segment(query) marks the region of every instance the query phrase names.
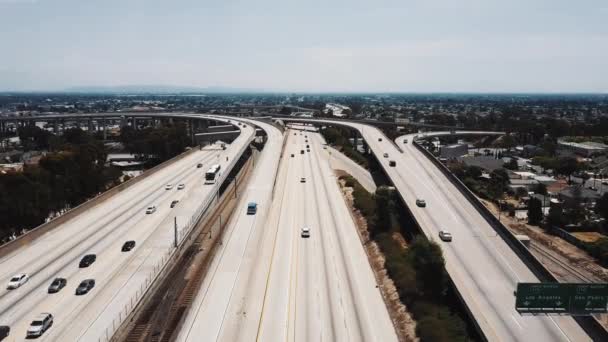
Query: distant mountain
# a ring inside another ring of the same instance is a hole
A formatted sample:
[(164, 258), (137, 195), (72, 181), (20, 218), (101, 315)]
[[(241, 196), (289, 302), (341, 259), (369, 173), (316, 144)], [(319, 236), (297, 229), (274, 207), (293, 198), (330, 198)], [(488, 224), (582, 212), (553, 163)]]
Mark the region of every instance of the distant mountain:
[(92, 86), (72, 87), (64, 90), (67, 92), (76, 93), (92, 93), (115, 94), (188, 94), (195, 93), (199, 94), (212, 93), (261, 93), (265, 91), (241, 88), (215, 87), (190, 87), (176, 86), (154, 85), (126, 85), (124, 86)]

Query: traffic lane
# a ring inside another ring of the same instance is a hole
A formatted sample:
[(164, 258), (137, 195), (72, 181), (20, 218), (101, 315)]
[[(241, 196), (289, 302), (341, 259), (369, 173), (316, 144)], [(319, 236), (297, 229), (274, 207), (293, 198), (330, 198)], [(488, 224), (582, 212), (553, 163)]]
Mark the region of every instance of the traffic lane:
[[(306, 175), (302, 173), (303, 159), (299, 155), (298, 158), (286, 158), (285, 162), (292, 165), (288, 165), (288, 175), (283, 190), (286, 194), (287, 202), (283, 202), (280, 208), (280, 214), (277, 228), (276, 239), (273, 248), (273, 253), (268, 277), (267, 286), (264, 292), (265, 299), (260, 317), (260, 323), (257, 338), (261, 340), (281, 340), (288, 339), (288, 327), (291, 323), (289, 319), (292, 288), (292, 280), (295, 276), (294, 262), (297, 249), (295, 245), (294, 231), (301, 223), (298, 219), (298, 209), (303, 205), (293, 188), (295, 184), (299, 184), (300, 178)], [(289, 144), (289, 139), (287, 153), (293, 152), (293, 144)], [(296, 142), (295, 149), (300, 143)]]
[[(460, 207), (455, 209), (465, 213), (475, 220), (474, 224), (465, 228), (463, 232), (455, 235), (455, 242), (459, 235), (466, 236), (467, 232), (474, 234), (480, 241), (486, 255), (495, 260), (496, 256), (502, 259), (498, 262), (502, 265), (503, 273), (511, 277), (508, 281), (499, 282), (499, 286), (486, 288), (483, 293), (488, 293), (483, 297), (494, 302), (500, 300), (500, 304), (491, 303), (500, 317), (494, 317), (493, 322), (494, 327), (502, 321), (509, 326), (504, 328), (502, 334), (519, 333), (519, 339), (525, 339), (532, 335), (539, 338), (543, 336), (547, 339), (565, 339), (563, 330), (554, 323), (558, 322), (568, 327), (564, 332), (575, 340), (586, 340), (585, 335), (579, 327), (575, 326), (574, 320), (565, 318), (557, 320), (549, 317), (522, 317), (515, 311), (512, 303), (514, 299), (512, 295), (517, 282), (522, 281), (537, 281), (536, 278), (514, 254), (502, 239), (493, 231), (480, 231), (487, 223), (470, 203), (456, 200), (458, 195), (462, 196), (455, 187), (445, 179), (445, 187), (447, 195), (454, 196), (448, 202)], [(429, 160), (422, 160), (423, 156), (417, 151), (412, 151), (413, 146), (406, 146), (401, 142), (401, 146), (411, 152), (416, 161), (415, 165), (425, 166), (427, 171), (433, 172), (435, 179), (445, 178), (435, 166), (431, 164)], [(466, 248), (459, 252), (462, 255), (472, 254), (470, 244), (462, 243)], [(477, 278), (476, 283), (485, 284)], [(478, 231), (470, 227), (480, 227)], [(403, 140), (399, 138), (398, 143)]]
[(280, 227), (279, 220), (284, 220), (283, 203), (289, 203), (293, 200), (288, 198), (285, 189), (292, 182), (293, 174), (298, 171), (295, 165), (284, 158), (291, 154), (289, 149), (300, 148), (296, 141), (291, 134), (286, 136), (286, 143), (282, 161), (278, 172), (275, 193), (266, 223), (266, 228), (260, 232), (259, 242), (255, 241), (249, 246), (244, 263), (242, 274), (232, 296), (227, 314), (227, 318), (224, 322), (219, 340), (226, 341), (246, 340), (258, 335), (262, 317), (262, 312), (268, 291), (269, 276), (274, 258), (276, 247), (279, 243), (277, 236)]
[[(229, 236), (225, 239), (221, 249), (213, 259), (213, 267), (205, 278), (195, 302), (188, 314), (183, 328), (178, 337), (178, 341), (195, 340), (203, 334), (208, 334), (213, 339), (217, 339), (234, 288), (235, 282), (251, 232), (252, 223), (246, 221), (238, 223), (244, 217), (240, 214), (234, 222), (230, 222), (228, 230)], [(268, 135), (268, 139), (252, 174), (251, 182), (238, 205), (244, 210), (247, 203), (251, 201), (258, 203), (258, 211), (256, 215), (249, 215), (249, 217), (260, 218), (260, 225), (264, 225), (264, 218), (270, 206), (271, 193), (278, 166), (283, 136), (277, 128), (269, 124), (243, 119), (239, 119), (247, 122), (254, 123), (266, 131)]]
[[(53, 230), (52, 234), (46, 234), (13, 254), (4, 258), (0, 261), (1, 271), (0, 281), (4, 281), (11, 277), (13, 273), (24, 271), (23, 266), (27, 265), (28, 269), (36, 269), (48, 259), (61, 254), (67, 243), (73, 239), (86, 237), (100, 227), (102, 222), (110, 220), (116, 215), (121, 212), (121, 208), (125, 206), (131, 207), (135, 203), (139, 203), (162, 186), (157, 183), (163, 180), (190, 169), (190, 163), (195, 163), (198, 158), (207, 152), (198, 152), (184, 160), (169, 166), (167, 171), (162, 170), (116, 195), (111, 201), (107, 201), (66, 223), (57, 229)], [(139, 191), (144, 192), (139, 195)]]
[[(78, 313), (78, 317), (82, 318), (86, 316), (89, 319), (78, 319), (68, 320), (72, 323), (63, 329), (58, 338), (62, 340), (73, 340), (77, 339), (92, 340), (105, 335), (105, 329), (112, 325), (113, 320), (125, 315), (133, 305), (129, 302), (149, 284), (151, 278), (167, 259), (172, 248), (174, 240), (173, 221), (173, 215), (168, 215), (157, 228), (146, 240), (140, 239), (142, 251), (138, 253), (136, 258), (130, 260), (125, 266), (120, 268), (115, 276), (111, 276), (108, 282), (99, 293), (83, 310)], [(201, 199), (211, 200), (220, 184), (210, 185), (204, 185), (204, 177), (201, 175), (189, 180), (185, 190), (177, 192), (185, 195), (180, 200), (180, 205), (173, 210), (178, 223), (178, 234), (183, 237), (186, 222), (201, 204)]]
[[(26, 312), (50, 312), (55, 314), (55, 325), (51, 335), (61, 329), (63, 323), (69, 323), (79, 315), (82, 305), (93, 298), (87, 296), (75, 297), (72, 290), (84, 279), (96, 279), (96, 285), (93, 291), (97, 292), (106, 285), (104, 280), (112, 277), (114, 273), (120, 270), (120, 266), (129, 260), (139, 250), (138, 245), (129, 255), (120, 251), (123, 241), (114, 241), (113, 246), (107, 244), (89, 252), (98, 254), (98, 260), (92, 265), (84, 269), (77, 268), (76, 264), (66, 266), (60, 275), (68, 279), (68, 287), (57, 294), (51, 295), (46, 295), (46, 288), (48, 284), (42, 284), (37, 290), (38, 295), (27, 299), (30, 304), (22, 303), (14, 307)], [(149, 227), (158, 227), (158, 223), (163, 217), (161, 210), (170, 212), (168, 198), (159, 211), (151, 215), (146, 215), (143, 222), (137, 217), (133, 217), (118, 231), (114, 233), (118, 237), (126, 230), (131, 230), (131, 234), (139, 234), (138, 243), (143, 244), (152, 231)], [(25, 325), (23, 331), (28, 328), (29, 320), (21, 320), (21, 326)], [(190, 177), (201, 177), (195, 174)], [(56, 301), (61, 296), (62, 300)], [(74, 317), (69, 317), (70, 313)]]
[[(113, 219), (111, 225), (103, 225), (106, 221), (102, 221), (100, 225), (93, 226), (99, 230), (90, 236), (84, 241), (73, 242), (75, 246), (50, 261), (44, 260), (39, 263), (33, 263), (26, 266), (23, 270), (31, 274), (33, 278), (18, 291), (5, 296), (0, 300), (3, 320), (10, 320), (12, 316), (4, 312), (9, 308), (16, 308), (16, 303), (31, 293), (38, 287), (45, 289), (55, 275), (64, 274), (63, 269), (69, 265), (77, 263), (81, 256), (87, 253), (95, 253), (96, 249), (103, 251), (108, 243), (114, 241), (121, 231), (125, 231), (129, 227), (133, 226), (139, 219), (148, 219), (148, 215), (143, 212), (144, 208), (137, 208), (143, 204), (137, 204), (125, 211), (125, 215)], [(155, 196), (166, 196), (166, 191), (155, 189)], [(188, 168), (187, 172), (192, 173), (193, 168)], [(36, 272), (34, 268), (38, 264), (39, 271)]]
[[(516, 256), (505, 242), (489, 227), (487, 223), (470, 203), (457, 200), (457, 196), (461, 195), (453, 185), (445, 183), (445, 193), (449, 196), (448, 203), (456, 205), (454, 210), (467, 214), (468, 220), (471, 224), (455, 235), (455, 239), (460, 235), (464, 236), (468, 233), (478, 238), (480, 246), (484, 248), (483, 253), (494, 261), (509, 279), (498, 283), (483, 290), (486, 298), (493, 302), (499, 301), (499, 303), (492, 303), (502, 318), (509, 317), (506, 321), (510, 328), (504, 332), (513, 331), (524, 335), (519, 337), (523, 339), (530, 335), (530, 331), (536, 331), (534, 335), (541, 335), (545, 334), (547, 338), (564, 338), (561, 329), (554, 324), (555, 320), (549, 318), (545, 319), (520, 316), (514, 309), (512, 293), (515, 289), (517, 282), (528, 281), (537, 281), (537, 279)], [(559, 322), (568, 326), (566, 334), (575, 339), (586, 338), (581, 328), (572, 328), (574, 321), (560, 318)], [(419, 160), (417, 165), (421, 165), (434, 174), (435, 184), (442, 175), (438, 169), (427, 160)], [(463, 243), (457, 246), (467, 246), (459, 254), (473, 254), (469, 244)], [(414, 158), (426, 158), (418, 153)], [(503, 320), (497, 318), (496, 325)], [(415, 154), (419, 151), (411, 151)]]
[(327, 161), (324, 157), (328, 152), (320, 147), (321, 136), (317, 134), (312, 138), (317, 143), (312, 152), (321, 173), (327, 196), (328, 203), (334, 218), (333, 233), (334, 240), (337, 247), (332, 249), (338, 253), (338, 257), (342, 262), (345, 273), (346, 286), (350, 290), (353, 303), (352, 313), (352, 319), (359, 332), (358, 336), (367, 341), (382, 341), (397, 340), (396, 334), (386, 307), (379, 290), (370, 264), (367, 255), (364, 250), (349, 208), (346, 204), (336, 178)]

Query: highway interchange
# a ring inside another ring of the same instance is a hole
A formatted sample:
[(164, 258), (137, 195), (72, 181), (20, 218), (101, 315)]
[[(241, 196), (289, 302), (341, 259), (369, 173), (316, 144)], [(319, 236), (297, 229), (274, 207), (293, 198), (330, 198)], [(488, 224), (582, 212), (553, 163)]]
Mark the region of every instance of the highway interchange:
[[(138, 298), (166, 260), (173, 243), (173, 218), (186, 222), (200, 205), (215, 196), (214, 186), (202, 186), (205, 167), (213, 163), (231, 164), (253, 137), (253, 125), (263, 129), (268, 137), (250, 181), (228, 226), (221, 246), (177, 337), (179, 341), (289, 340), (388, 341), (397, 339), (351, 217), (329, 165), (330, 154), (324, 149), (322, 137), (315, 133), (286, 130), (283, 134), (275, 125), (247, 119), (237, 119), (246, 123), (236, 141), (223, 151), (213, 147), (197, 151), (151, 175), (105, 202), (69, 221), (0, 260), (0, 281), (7, 282), (12, 275), (22, 272), (30, 273), (30, 281), (17, 290), (0, 290), (0, 323), (12, 326), (10, 340), (22, 340), (32, 318), (41, 312), (53, 312), (55, 324), (41, 339), (52, 341), (86, 341), (107, 340), (133, 306), (133, 298)], [(454, 236), (452, 244), (441, 243), (448, 272), (485, 335), (492, 341), (585, 341), (590, 340), (571, 317), (522, 317), (515, 311), (513, 293), (517, 282), (538, 280), (476, 210), (422, 153), (412, 146), (413, 135), (397, 138), (396, 144), (385, 137), (379, 129), (356, 123), (324, 121), (353, 128), (361, 134), (429, 238), (435, 239), (440, 229), (448, 228)], [(96, 287), (84, 296), (74, 296), (75, 286), (85, 278), (96, 278)], [(69, 279), (66, 288), (55, 294), (45, 293), (49, 284), (57, 275)], [(97, 253), (97, 261), (87, 268), (78, 269), (78, 261), (86, 253)], [(129, 253), (120, 252), (120, 247), (125, 240), (137, 240), (137, 247)], [(258, 212), (247, 216), (245, 209), (247, 202), (257, 202)], [(164, 190), (167, 183), (186, 183), (185, 190)], [(303, 226), (310, 227), (312, 237), (304, 239), (300, 235)], [(426, 199), (427, 208), (418, 208), (414, 203), (417, 198)], [(158, 209), (154, 214), (146, 215), (145, 208), (153, 203)], [(169, 202), (180, 199), (178, 207), (170, 209)], [(204, 116), (226, 122), (227, 118)], [(201, 169), (195, 168), (200, 161), (206, 166)], [(311, 152), (299, 152), (309, 145)], [(388, 166), (392, 159), (397, 167)]]

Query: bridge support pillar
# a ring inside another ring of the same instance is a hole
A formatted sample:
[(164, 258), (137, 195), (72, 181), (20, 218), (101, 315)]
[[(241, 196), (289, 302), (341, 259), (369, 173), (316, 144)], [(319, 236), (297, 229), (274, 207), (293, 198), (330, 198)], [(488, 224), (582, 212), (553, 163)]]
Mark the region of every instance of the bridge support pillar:
[(56, 120), (53, 120), (53, 130), (54, 134), (58, 134), (59, 130), (59, 124), (58, 119), (54, 119)]
[(107, 140), (107, 129), (106, 120), (102, 118), (101, 121), (102, 128), (103, 132), (103, 139), (104, 141)]
[(92, 118), (89, 118), (88, 121), (88, 131), (91, 132), (94, 130), (94, 127)]

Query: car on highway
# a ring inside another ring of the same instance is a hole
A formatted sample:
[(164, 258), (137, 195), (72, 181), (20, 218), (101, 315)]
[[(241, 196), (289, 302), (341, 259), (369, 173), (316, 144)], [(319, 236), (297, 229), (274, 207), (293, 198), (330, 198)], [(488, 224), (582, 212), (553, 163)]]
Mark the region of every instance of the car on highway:
[(88, 293), (95, 285), (95, 280), (93, 279), (85, 279), (80, 283), (75, 292), (76, 295), (83, 295)]
[(294, 156), (294, 154), (291, 154), (292, 159)]
[(10, 326), (2, 325), (0, 327), (0, 341), (4, 340), (4, 339), (10, 335)]
[(308, 227), (303, 227), (301, 230), (301, 237), (304, 238), (309, 238), (310, 236), (310, 228)]
[(34, 337), (40, 337), (52, 326), (53, 322), (53, 315), (49, 313), (42, 313), (36, 317), (31, 323), (27, 331), (26, 336), (27, 338)]
[(165, 187), (166, 190), (169, 190), (173, 189), (173, 185), (171, 184), (167, 184)]
[(170, 208), (174, 208), (179, 202), (179, 200), (173, 200), (170, 205)]
[(85, 268), (89, 266), (95, 262), (96, 260), (96, 255), (94, 254), (86, 254), (81, 260), (79, 264), (80, 269), (81, 268)]
[(198, 163), (197, 166), (197, 168), (202, 168), (203, 164), (202, 163)]
[(47, 291), (49, 292), (47, 293), (56, 293), (58, 292), (67, 285), (67, 279), (58, 277), (53, 280), (53, 281), (49, 286)]
[(383, 156), (384, 158), (388, 158), (389, 157), (388, 153), (384, 153)]
[(452, 241), (452, 234), (449, 232), (445, 230), (441, 230), (439, 233), (439, 236), (442, 241), (448, 242)]
[(416, 201), (416, 205), (419, 207), (426, 207), (426, 203), (424, 199), (417, 199)]
[(181, 183), (183, 184), (179, 184), (177, 188), (177, 190), (183, 190), (185, 188), (185, 184)]
[(306, 178), (304, 177), (303, 176), (300, 180), (300, 183), (305, 183), (306, 182)]
[(121, 249), (122, 252), (126, 252), (130, 251), (136, 246), (136, 242), (133, 240), (129, 240), (124, 243)]
[(308, 152), (310, 152), (310, 149), (305, 150)]
[(308, 143), (306, 146), (307, 150), (309, 147)]
[(7, 286), (7, 290), (11, 290), (19, 288), (29, 280), (29, 278), (28, 274), (22, 273), (21, 274), (17, 274), (12, 277), (9, 281)]
[(301, 150), (300, 153), (303, 154), (304, 154), (304, 150)]
[(255, 215), (257, 211), (257, 203), (253, 202), (249, 202), (247, 206), (247, 215)]
[(147, 206), (146, 213), (147, 214), (151, 214), (155, 212), (156, 211), (156, 207), (154, 206), (149, 206), (148, 208)]
[(382, 138), (378, 138), (378, 140), (380, 143), (383, 139)]
[(395, 167), (396, 166), (396, 162), (394, 160), (390, 160), (389, 162), (389, 166), (391, 167)]
[(404, 139), (403, 142), (405, 144), (409, 143), (408, 142), (408, 139)]

